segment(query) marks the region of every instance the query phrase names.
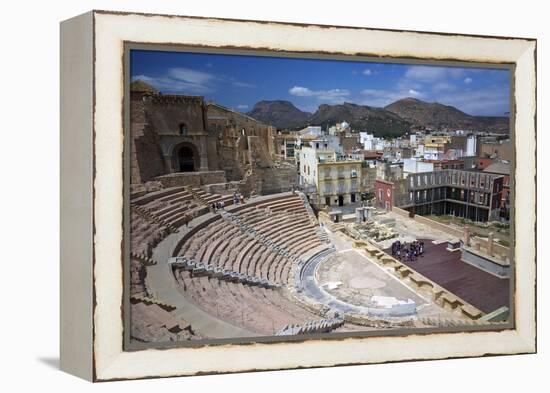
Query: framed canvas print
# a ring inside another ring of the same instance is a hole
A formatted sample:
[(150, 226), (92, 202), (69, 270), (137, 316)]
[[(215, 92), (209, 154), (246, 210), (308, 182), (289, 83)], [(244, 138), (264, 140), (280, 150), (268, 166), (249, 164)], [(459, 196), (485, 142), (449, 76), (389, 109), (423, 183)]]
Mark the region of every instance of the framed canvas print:
[(61, 23), (61, 368), (67, 372), (95, 381), (479, 356), (536, 352), (536, 165), (536, 39), (419, 32), (93, 11)]

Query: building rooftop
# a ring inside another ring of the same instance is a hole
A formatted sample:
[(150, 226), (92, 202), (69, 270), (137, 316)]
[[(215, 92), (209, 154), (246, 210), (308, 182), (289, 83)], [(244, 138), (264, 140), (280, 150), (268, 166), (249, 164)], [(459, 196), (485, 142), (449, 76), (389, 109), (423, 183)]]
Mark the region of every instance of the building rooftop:
[(483, 171), (485, 172), (499, 174), (506, 175), (510, 175), (510, 163), (501, 161), (499, 162), (495, 162), (487, 166)]

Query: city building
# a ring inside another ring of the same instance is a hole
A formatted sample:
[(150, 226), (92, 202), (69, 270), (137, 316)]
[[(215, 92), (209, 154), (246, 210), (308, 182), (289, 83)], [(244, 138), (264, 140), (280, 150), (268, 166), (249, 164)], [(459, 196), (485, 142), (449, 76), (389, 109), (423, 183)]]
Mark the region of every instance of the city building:
[(514, 154), (513, 147), (510, 140), (508, 139), (506, 140), (484, 142), (481, 144), (480, 155), (484, 157), (489, 157), (498, 158), (502, 160), (511, 161), (514, 159)]
[(366, 132), (361, 132), (359, 133), (360, 137), (360, 142), (363, 146), (364, 151), (365, 150), (373, 150), (374, 142), (374, 135)]
[(503, 188), (501, 196), (501, 201), (500, 206), (501, 210), (500, 214), (503, 219), (509, 220), (510, 216), (510, 176), (511, 166), (509, 162), (502, 161), (498, 161), (491, 164), (486, 167), (483, 172), (495, 174), (503, 176)]
[(311, 147), (303, 147), (300, 151), (300, 185), (311, 203), (319, 207), (332, 206), (342, 206), (352, 204), (360, 201), (360, 197), (362, 181), (362, 161), (359, 156), (350, 157), (337, 155), (334, 150), (322, 148), (318, 149)]
[(504, 176), (485, 172), (450, 169), (421, 173), (411, 173), (407, 178), (400, 181), (390, 181), (376, 180), (375, 191), (378, 206), (384, 208), (399, 207), (408, 211), (412, 214), (429, 215), (452, 215), (482, 222), (499, 219), (504, 183)]

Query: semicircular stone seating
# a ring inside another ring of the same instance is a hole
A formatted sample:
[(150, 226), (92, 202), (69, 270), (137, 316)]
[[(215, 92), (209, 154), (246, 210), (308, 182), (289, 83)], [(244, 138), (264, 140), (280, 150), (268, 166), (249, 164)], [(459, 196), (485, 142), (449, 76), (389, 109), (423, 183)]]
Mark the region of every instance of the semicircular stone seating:
[(131, 248), (133, 254), (150, 256), (154, 247), (171, 232), (174, 232), (188, 221), (209, 212), (209, 204), (223, 201), (226, 206), (232, 205), (233, 201), (232, 195), (211, 194), (199, 189), (181, 186), (162, 189), (130, 200)]
[(146, 274), (146, 266), (155, 263), (152, 258), (152, 252), (159, 242), (190, 220), (208, 212), (207, 203), (224, 201), (225, 206), (232, 204), (233, 196), (210, 194), (200, 190), (190, 189), (183, 187), (173, 187), (153, 192), (131, 199), (130, 204), (130, 255), (131, 329), (131, 336), (133, 340), (147, 342), (188, 340), (201, 338), (192, 328), (189, 323), (173, 315), (169, 305), (157, 303), (151, 295), (147, 286)]
[(173, 266), (173, 271), (181, 292), (206, 312), (255, 333), (266, 334), (275, 334), (290, 325), (301, 325), (320, 319), (320, 316), (301, 307), (293, 299), (285, 285), (289, 283), (289, 274), (293, 266), (298, 263), (307, 255), (313, 255), (330, 247), (325, 240), (319, 237), (317, 226), (313, 221), (301, 197), (292, 193), (285, 193), (259, 199), (222, 212), (208, 225), (198, 230), (182, 244), (177, 256), (198, 262), (211, 268), (217, 268), (283, 285), (283, 287), (268, 288), (220, 279), (213, 276), (195, 275), (188, 269)]

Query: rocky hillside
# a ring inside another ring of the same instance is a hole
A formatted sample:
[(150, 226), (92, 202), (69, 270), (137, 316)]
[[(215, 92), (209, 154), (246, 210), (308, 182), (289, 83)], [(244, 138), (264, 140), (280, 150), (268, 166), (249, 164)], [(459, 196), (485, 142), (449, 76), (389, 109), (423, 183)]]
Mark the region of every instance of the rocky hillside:
[(351, 124), (353, 129), (373, 132), (378, 136), (400, 136), (409, 130), (409, 123), (392, 113), (381, 108), (376, 108), (348, 103), (340, 105), (321, 105), (314, 114), (302, 111), (297, 108), (289, 101), (260, 101), (246, 114), (260, 121), (280, 128), (297, 129), (303, 128), (310, 124), (321, 126), (325, 129), (337, 123), (345, 121)]
[(135, 80), (130, 83), (130, 90), (135, 92), (154, 93), (158, 93), (158, 92), (154, 87), (147, 83), (139, 79)]
[(385, 107), (384, 109), (397, 115), (415, 126), (438, 129), (473, 129), (497, 132), (503, 133), (507, 133), (509, 128), (509, 117), (474, 116), (466, 114), (454, 107), (440, 104), (435, 102), (431, 103), (422, 101), (414, 98), (404, 98), (393, 103)]
[(246, 114), (264, 123), (272, 125), (278, 128), (286, 128), (290, 129), (297, 128), (301, 128), (306, 126), (311, 116), (311, 113), (301, 111), (288, 101), (278, 100), (273, 101), (261, 101), (255, 104), (255, 105), (251, 111)]
[(495, 132), (504, 134), (509, 132), (509, 117), (473, 116), (465, 113), (452, 106), (448, 106), (438, 103), (431, 103), (412, 98), (403, 98), (383, 108), (378, 108), (350, 103), (346, 103), (339, 105), (321, 105), (315, 113), (311, 114), (300, 110), (288, 101), (259, 101), (247, 115), (278, 128), (299, 129), (309, 125), (319, 125), (326, 129), (328, 127), (343, 121), (350, 123), (353, 129), (373, 133), (377, 136), (390, 137), (399, 136), (410, 130), (410, 126), (432, 129), (466, 129)]
[(406, 121), (397, 115), (384, 109), (348, 103), (338, 105), (321, 105), (310, 119), (310, 123), (316, 125), (321, 125), (324, 129), (335, 124), (344, 121), (350, 123), (352, 129), (373, 133), (377, 136), (393, 137), (402, 135), (410, 130), (410, 124)]

